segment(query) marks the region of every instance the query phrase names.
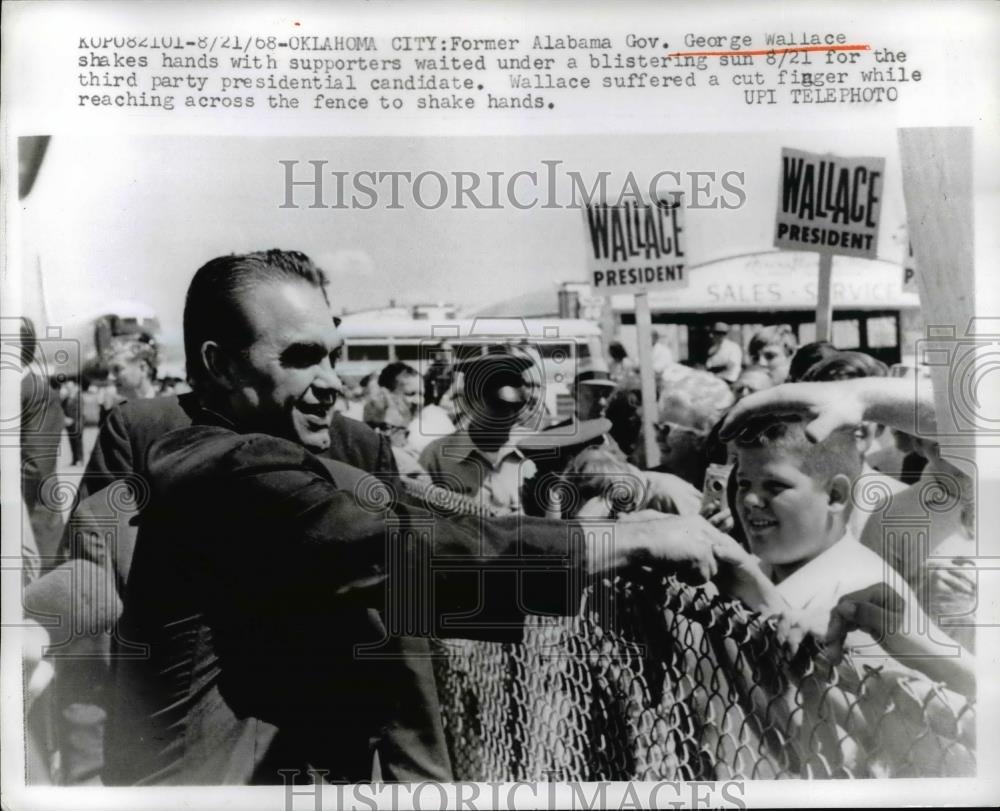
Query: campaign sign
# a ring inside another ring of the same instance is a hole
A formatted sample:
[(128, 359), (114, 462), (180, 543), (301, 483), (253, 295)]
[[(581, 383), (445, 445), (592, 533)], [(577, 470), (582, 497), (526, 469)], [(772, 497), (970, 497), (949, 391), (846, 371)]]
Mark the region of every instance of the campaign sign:
[(884, 158), (843, 158), (831, 155), (821, 155), (783, 147), (781, 159), (781, 178), (774, 238), (774, 247), (876, 259), (881, 198), (884, 178)]
[(640, 293), (686, 286), (688, 281), (685, 254), (685, 242), (682, 193), (672, 193), (669, 199), (659, 198), (649, 202), (636, 200), (613, 205), (604, 203), (588, 204), (585, 208), (588, 242), (587, 250), (589, 282), (595, 295), (606, 296), (617, 294)]

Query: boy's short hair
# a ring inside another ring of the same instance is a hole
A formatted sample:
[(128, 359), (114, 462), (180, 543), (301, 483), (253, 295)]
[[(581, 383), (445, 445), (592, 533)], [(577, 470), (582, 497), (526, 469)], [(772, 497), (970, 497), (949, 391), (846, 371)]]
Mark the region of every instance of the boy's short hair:
[(800, 420), (789, 420), (765, 424), (759, 431), (749, 432), (735, 440), (733, 444), (737, 450), (761, 449), (778, 451), (797, 457), (800, 461), (800, 470), (810, 476), (828, 479), (840, 474), (848, 476), (852, 483), (862, 474), (862, 460), (857, 447), (854, 430), (836, 430), (821, 442), (812, 442), (805, 434), (805, 423)]
[(756, 332), (751, 339), (748, 346), (748, 353), (752, 360), (766, 347), (773, 344), (777, 344), (781, 346), (788, 357), (794, 356), (797, 345), (797, 341), (793, 332), (788, 325), (771, 325), (763, 327)]

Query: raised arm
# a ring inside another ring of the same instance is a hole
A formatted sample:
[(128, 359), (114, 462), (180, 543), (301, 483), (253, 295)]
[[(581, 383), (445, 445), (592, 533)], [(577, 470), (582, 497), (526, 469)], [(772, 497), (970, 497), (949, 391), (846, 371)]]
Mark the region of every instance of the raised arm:
[(852, 427), (864, 421), (876, 422), (906, 433), (920, 433), (935, 425), (933, 399), (929, 390), (917, 388), (910, 379), (863, 378), (845, 381), (786, 384), (750, 395), (737, 403), (725, 418), (720, 433), (722, 441), (730, 440), (744, 431), (753, 432), (761, 423), (785, 417), (798, 417), (807, 421), (806, 435), (813, 441), (821, 441), (836, 429)]

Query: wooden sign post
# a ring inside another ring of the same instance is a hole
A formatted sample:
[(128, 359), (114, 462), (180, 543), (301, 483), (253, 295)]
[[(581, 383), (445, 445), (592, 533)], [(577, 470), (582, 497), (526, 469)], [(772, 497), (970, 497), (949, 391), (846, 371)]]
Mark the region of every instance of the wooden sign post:
[(660, 453), (656, 433), (657, 409), (646, 407), (648, 403), (657, 404), (655, 375), (652, 358), (652, 331), (651, 314), (647, 292), (635, 293), (635, 308), (642, 401), (643, 405), (642, 417), (645, 459), (647, 468), (654, 468), (660, 465)]
[(651, 312), (648, 299), (648, 292), (686, 286), (688, 282), (685, 254), (683, 247), (683, 195), (673, 192), (669, 197), (650, 201), (628, 200), (612, 205), (601, 203), (586, 206), (586, 219), (589, 239), (588, 264), (589, 282), (596, 295), (634, 294), (642, 401), (642, 419), (646, 467), (651, 468), (659, 466), (660, 455), (655, 426), (658, 418), (655, 373), (653, 368)]
[(816, 340), (832, 340), (832, 256), (836, 254), (876, 259), (882, 185), (884, 174), (884, 158), (843, 158), (831, 155), (821, 155), (783, 147), (781, 159), (781, 180), (774, 239), (775, 247), (791, 250), (813, 250), (819, 252), (819, 277), (816, 316)]
[[(973, 179), (973, 146), (971, 129), (962, 127), (948, 128), (903, 128), (898, 133), (909, 234), (921, 305), (927, 326), (939, 334), (952, 333), (939, 343), (927, 340), (924, 353), (930, 358), (934, 350), (946, 357), (963, 357), (958, 353), (953, 354), (956, 340), (965, 337), (975, 342), (974, 304), (975, 292)], [(961, 368), (956, 364), (930, 363), (938, 430), (942, 437), (941, 444), (948, 447), (948, 453), (974, 459), (974, 441), (969, 448), (956, 421), (953, 398), (963, 398)], [(977, 413), (986, 406), (965, 405), (966, 413)], [(988, 389), (980, 382), (983, 397)], [(969, 364), (968, 369), (977, 370), (977, 364)], [(926, 359), (918, 356), (917, 363)], [(980, 371), (981, 378), (989, 377)]]
[(832, 254), (820, 253), (819, 260), (818, 292), (816, 314), (816, 333), (815, 340), (820, 341), (832, 341), (832, 326), (833, 318), (832, 295)]

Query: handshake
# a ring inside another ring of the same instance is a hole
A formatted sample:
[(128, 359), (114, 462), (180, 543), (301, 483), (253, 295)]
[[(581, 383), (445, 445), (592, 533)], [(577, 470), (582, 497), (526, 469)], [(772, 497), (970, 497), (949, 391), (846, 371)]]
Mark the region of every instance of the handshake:
[(773, 600), (776, 593), (773, 586), (756, 564), (756, 560), (718, 527), (728, 525), (731, 521), (727, 510), (709, 519), (694, 515), (683, 516), (666, 514), (653, 510), (643, 510), (622, 515), (616, 521), (613, 549), (598, 549), (596, 539), (589, 540), (588, 559), (591, 574), (638, 565), (673, 572), (686, 582), (696, 586), (714, 579), (721, 573), (724, 579), (740, 584), (741, 591), (729, 591), (752, 606), (759, 601), (759, 593), (766, 592), (767, 600)]

